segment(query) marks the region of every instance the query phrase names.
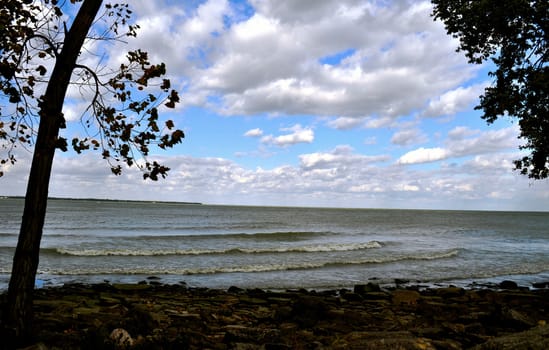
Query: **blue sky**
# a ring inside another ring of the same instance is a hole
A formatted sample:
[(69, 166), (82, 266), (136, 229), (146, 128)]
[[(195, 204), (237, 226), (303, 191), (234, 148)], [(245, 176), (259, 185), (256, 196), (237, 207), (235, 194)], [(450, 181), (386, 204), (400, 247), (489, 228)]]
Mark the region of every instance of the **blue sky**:
[[(173, 87), (178, 87), (183, 101), (176, 111), (164, 111), (187, 134), (183, 144), (170, 151), (152, 155), (172, 168), (168, 178), (157, 183), (145, 183), (137, 169), (127, 169), (121, 177), (112, 176), (107, 165), (97, 154), (57, 154), (50, 192), (52, 196), (188, 201), (217, 204), (323, 206), (336, 207), (527, 210), (546, 210), (549, 206), (549, 182), (535, 182), (514, 172), (512, 161), (520, 157), (517, 123), (505, 117), (488, 127), (474, 108), (484, 87), (490, 84), (489, 67), (468, 65), (462, 53), (456, 53), (457, 41), (446, 35), (442, 24), (431, 20), (431, 3), (424, 1), (299, 0), (189, 1), (132, 1), (135, 18), (141, 29), (136, 39), (107, 46), (89, 46), (93, 50), (106, 50), (102, 64), (117, 66), (126, 51), (138, 47), (150, 52), (152, 60), (166, 62)], [(6, 170), (0, 195), (23, 195), (30, 154), (21, 151), (18, 164)], [(83, 132), (78, 119), (86, 102), (73, 90), (64, 111), (69, 121), (66, 135)], [(94, 63), (98, 56), (82, 56), (86, 63)]]

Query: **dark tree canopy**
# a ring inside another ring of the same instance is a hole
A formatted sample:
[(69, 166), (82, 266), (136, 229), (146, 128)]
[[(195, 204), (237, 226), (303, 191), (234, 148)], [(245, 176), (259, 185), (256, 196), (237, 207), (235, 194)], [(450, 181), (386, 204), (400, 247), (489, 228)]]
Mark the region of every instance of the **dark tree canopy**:
[[(66, 151), (71, 148), (78, 153), (88, 150), (97, 150), (109, 163), (114, 174), (120, 174), (122, 170), (121, 162), (131, 166), (136, 165), (142, 169), (144, 178), (155, 180), (160, 176), (165, 177), (169, 168), (152, 161), (137, 161), (149, 154), (151, 144), (163, 149), (180, 143), (185, 134), (180, 130), (176, 129), (172, 120), (161, 122), (159, 118), (159, 109), (162, 105), (168, 108), (174, 108), (179, 99), (177, 92), (171, 88), (170, 80), (163, 78), (167, 71), (164, 63), (153, 64), (149, 61), (147, 52), (136, 50), (126, 53), (127, 61), (118, 67), (89, 67), (79, 63), (66, 69), (72, 71), (71, 84), (79, 88), (83, 98), (88, 100), (89, 106), (80, 118), (85, 131), (82, 135), (65, 135), (57, 140), (57, 150)], [(0, 12), (0, 153), (0, 176), (4, 175), (1, 165), (17, 161), (12, 149), (19, 147), (32, 148), (37, 131), (44, 87), (48, 81), (52, 64), (59, 57), (67, 29), (63, 10), (71, 5), (67, 1), (45, 0), (39, 1), (1, 0)], [(138, 26), (130, 23), (132, 12), (127, 4), (105, 4), (103, 12), (94, 24), (95, 30), (88, 34), (86, 42), (99, 41), (106, 43), (122, 41), (137, 34)], [(74, 4), (83, 0), (70, 0)], [(94, 52), (96, 56), (103, 52)]]
[[(66, 151), (70, 148), (77, 153), (93, 149), (107, 160), (115, 174), (121, 174), (123, 164), (140, 167), (145, 179), (157, 180), (160, 176), (165, 177), (169, 169), (163, 165), (146, 159), (151, 146), (163, 149), (179, 144), (184, 136), (172, 120), (161, 120), (160, 115), (161, 108), (174, 108), (179, 101), (178, 93), (171, 88), (164, 63), (154, 64), (150, 62), (147, 53), (138, 49), (127, 53), (125, 62), (113, 68), (105, 62), (109, 59), (107, 52), (89, 52), (90, 48), (100, 51), (113, 42), (119, 42), (136, 35), (138, 27), (131, 22), (131, 11), (127, 4), (103, 4), (103, 0), (1, 0), (0, 5), (0, 177), (5, 166), (16, 161), (15, 147), (21, 147), (33, 150), (22, 221), (14, 257), (6, 301), (0, 314), (0, 337), (8, 342), (7, 347), (18, 348), (30, 341), (32, 333), (32, 296), (39, 259), (40, 243), (45, 220), (50, 178), (54, 156), (57, 150)], [(63, 109), (69, 88), (80, 93), (80, 101), (86, 101), (87, 106), (80, 119), (84, 132), (70, 136), (59, 132), (67, 127)]]
[(483, 111), (483, 119), (490, 123), (503, 116), (517, 117), (520, 128), (520, 138), (527, 141), (520, 147), (531, 151), (529, 155), (515, 161), (516, 169), (534, 179), (541, 179), (549, 177), (549, 64), (548, 40), (549, 30), (549, 0), (433, 0), (434, 8), (433, 17), (444, 22), (447, 32), (460, 40), (459, 50), (464, 51), (470, 63), (480, 64), (491, 59), (496, 69), (489, 73), (493, 80), (493, 84), (485, 89), (484, 93), (480, 98), (480, 104), (475, 108)]

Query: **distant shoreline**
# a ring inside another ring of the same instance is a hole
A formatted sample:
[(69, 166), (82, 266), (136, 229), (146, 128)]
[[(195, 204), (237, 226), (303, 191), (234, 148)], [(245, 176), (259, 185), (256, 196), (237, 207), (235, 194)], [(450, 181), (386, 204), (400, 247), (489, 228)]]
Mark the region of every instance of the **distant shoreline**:
[[(168, 204), (172, 204), (195, 205), (203, 205), (203, 203), (197, 202), (187, 202), (171, 201), (149, 200), (137, 200), (115, 199), (93, 198), (81, 198), (49, 197), (48, 200), (54, 200), (77, 201), (93, 201), (121, 203), (149, 203)], [(24, 196), (0, 196), (0, 199), (24, 199)]]
[[(498, 213), (520, 213), (543, 214), (549, 213), (549, 210), (504, 210), (482, 209), (448, 209), (444, 208), (440, 209), (426, 208), (395, 208), (373, 207), (343, 207), (313, 206), (271, 205), (245, 204), (214, 204), (198, 202), (173, 201), (155, 200), (142, 200), (120, 199), (92, 198), (49, 197), (49, 200), (85, 201), (94, 201), (116, 203), (138, 203), (161, 204), (184, 205), (201, 205), (216, 206), (239, 207), (253, 207), (284, 208), (311, 209), (347, 210), (391, 211), (442, 212), (475, 212)], [(14, 196), (10, 195), (6, 196), (0, 195), (0, 200), (5, 199), (24, 199), (26, 196)]]

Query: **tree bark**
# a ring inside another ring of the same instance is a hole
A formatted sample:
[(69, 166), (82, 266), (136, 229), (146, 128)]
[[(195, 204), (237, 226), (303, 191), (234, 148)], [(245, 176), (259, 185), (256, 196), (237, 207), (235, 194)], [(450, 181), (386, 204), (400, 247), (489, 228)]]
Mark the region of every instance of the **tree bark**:
[(62, 111), (63, 104), (72, 73), (88, 32), (102, 4), (102, 0), (84, 0), (70, 29), (66, 34), (63, 46), (58, 56), (45, 93), (39, 102), (40, 112), (40, 121), (28, 183), (22, 220), (18, 241), (14, 257), (8, 292), (6, 309), (3, 318), (3, 327), (8, 336), (2, 338), (17, 340), (11, 346), (24, 344), (32, 338), (32, 305), (33, 301), (32, 297), (39, 260), (40, 245), (46, 213), (50, 177), (55, 152), (59, 138), (59, 131), (64, 122)]

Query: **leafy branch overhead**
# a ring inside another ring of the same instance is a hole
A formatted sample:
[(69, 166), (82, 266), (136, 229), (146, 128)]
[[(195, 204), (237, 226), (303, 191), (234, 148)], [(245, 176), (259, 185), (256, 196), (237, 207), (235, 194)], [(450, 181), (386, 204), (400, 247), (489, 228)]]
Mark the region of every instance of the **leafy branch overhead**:
[[(117, 43), (137, 34), (138, 26), (130, 22), (131, 12), (127, 4), (103, 5), (103, 0), (73, 0), (68, 1), (46, 0), (1, 0), (0, 5), (0, 146), (7, 155), (0, 159), (0, 170), (16, 160), (15, 147), (34, 147), (20, 231), (14, 255), (5, 307), (0, 314), (0, 334), (21, 349), (32, 337), (32, 297), (39, 260), (40, 245), (45, 219), (53, 160), (57, 150), (68, 151), (70, 146), (77, 154), (87, 150), (95, 150), (107, 160), (115, 174), (121, 174), (123, 163), (141, 168), (145, 179), (157, 180), (160, 176), (165, 177), (169, 168), (155, 161), (146, 160), (152, 147), (169, 148), (182, 141), (184, 133), (176, 128), (173, 121), (159, 119), (159, 109), (174, 108), (179, 101), (178, 92), (172, 89), (163, 63), (155, 64), (149, 62), (147, 53), (139, 50), (129, 52), (123, 64), (117, 63), (114, 68), (102, 60), (110, 60), (107, 53), (98, 52), (112, 42)], [(60, 134), (60, 128), (69, 133), (63, 111), (66, 107), (69, 88), (79, 94), (86, 107), (80, 118), (86, 132), (69, 136)], [(78, 1), (78, 10), (65, 15), (64, 11), (72, 9)], [(91, 67), (84, 62), (93, 62)]]
[(545, 0), (433, 0), (434, 8), (433, 15), (444, 22), (447, 32), (460, 40), (459, 50), (464, 51), (470, 63), (479, 64), (491, 59), (496, 69), (489, 73), (494, 81), (492, 86), (487, 87), (480, 99), (480, 104), (476, 108), (484, 112), (483, 119), (490, 123), (503, 116), (517, 117), (520, 128), (520, 138), (527, 140), (520, 148), (532, 151), (529, 155), (515, 161), (516, 169), (533, 179), (541, 179), (549, 177), (549, 52), (548, 44), (549, 18), (549, 2)]
[[(167, 71), (164, 63), (152, 64), (147, 53), (139, 49), (127, 53), (125, 62), (115, 69), (91, 67), (79, 63), (72, 67), (67, 67), (72, 73), (71, 83), (90, 104), (80, 118), (85, 128), (84, 136), (59, 136), (55, 144), (56, 148), (66, 152), (70, 148), (79, 153), (89, 150), (99, 151), (108, 162), (114, 174), (121, 175), (123, 163), (141, 168), (145, 179), (157, 180), (159, 176), (166, 177), (169, 168), (147, 158), (153, 145), (165, 150), (183, 141), (184, 133), (175, 127), (174, 121), (161, 119), (159, 110), (175, 108), (180, 99), (177, 91), (171, 88), (170, 80), (165, 78)], [(0, 89), (9, 105), (0, 104), (0, 145), (5, 151), (0, 158), (0, 165), (16, 162), (14, 147), (33, 147), (39, 123), (44, 89), (49, 77), (51, 68), (63, 47), (62, 39), (66, 31), (63, 9), (56, 0), (26, 1), (3, 0), (0, 8)], [(98, 35), (89, 34), (87, 41), (120, 41), (137, 35), (138, 25), (131, 23), (131, 11), (127, 4), (106, 4), (103, 13), (99, 18), (104, 25)], [(65, 119), (60, 116), (61, 128), (65, 127)]]

